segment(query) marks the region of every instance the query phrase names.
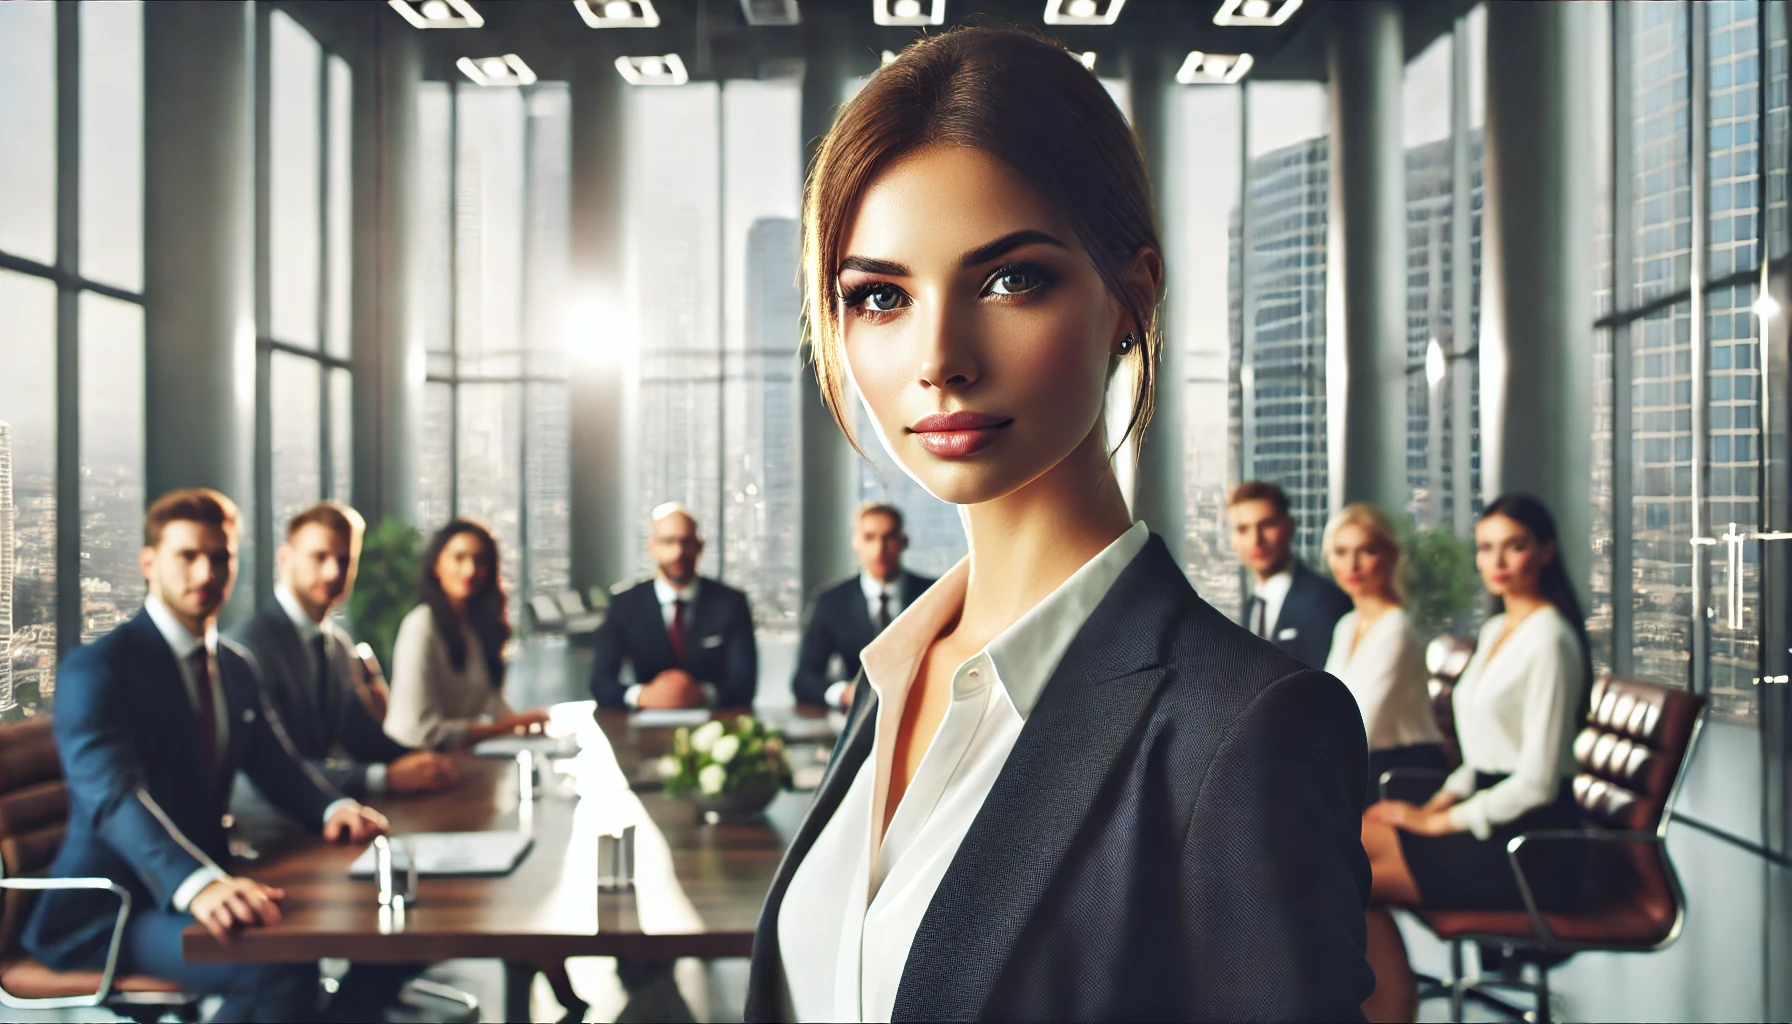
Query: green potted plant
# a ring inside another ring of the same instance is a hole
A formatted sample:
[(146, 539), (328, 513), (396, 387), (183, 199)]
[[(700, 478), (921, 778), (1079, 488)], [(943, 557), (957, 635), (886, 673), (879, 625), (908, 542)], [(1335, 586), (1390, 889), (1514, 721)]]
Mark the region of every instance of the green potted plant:
[(381, 666), (389, 671), (393, 646), (403, 617), (418, 603), (418, 582), (423, 538), (413, 526), (393, 518), (386, 518), (364, 536), (357, 575), (348, 605), (348, 614), (357, 638), (371, 645)]
[(727, 818), (750, 817), (760, 814), (780, 790), (791, 784), (791, 770), (786, 746), (781, 734), (749, 714), (737, 717), (731, 725), (715, 719), (693, 730), (680, 727), (674, 734), (672, 752), (661, 758), (658, 766), (668, 795), (691, 798), (706, 821), (716, 823)]

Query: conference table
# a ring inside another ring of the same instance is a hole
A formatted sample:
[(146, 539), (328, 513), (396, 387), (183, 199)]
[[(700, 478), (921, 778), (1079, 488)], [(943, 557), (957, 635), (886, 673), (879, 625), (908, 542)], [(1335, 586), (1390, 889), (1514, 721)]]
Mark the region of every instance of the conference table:
[[(233, 833), (252, 858), (238, 872), (286, 891), (279, 925), (242, 930), (225, 944), (195, 924), (183, 934), (183, 953), (189, 961), (267, 963), (342, 958), (361, 963), (428, 963), (461, 958), (497, 958), (517, 967), (557, 962), (566, 957), (606, 956), (637, 964), (750, 955), (759, 909), (810, 793), (782, 792), (761, 818), (706, 824), (692, 803), (658, 792), (656, 762), (671, 746), (673, 726), (644, 725), (641, 716), (580, 703), (552, 708), (549, 734), (577, 735), (578, 755), (544, 764), (533, 796), (524, 799), (516, 760), (455, 755), (464, 778), (455, 789), (434, 795), (373, 801), (390, 820), (392, 833), (520, 831), (534, 842), (515, 870), (498, 877), (421, 877), (414, 902), (381, 908), (373, 880), (349, 878), (350, 865), (365, 847), (328, 844), (271, 817), (240, 819)], [(635, 825), (634, 889), (622, 892), (598, 891), (598, 835), (614, 834)], [(785, 730), (799, 768), (832, 742), (830, 722), (805, 711), (763, 717)], [(508, 995), (507, 1020), (527, 1009), (528, 967), (511, 982), (524, 981), (525, 992)], [(730, 719), (740, 711), (717, 711), (712, 717)]]

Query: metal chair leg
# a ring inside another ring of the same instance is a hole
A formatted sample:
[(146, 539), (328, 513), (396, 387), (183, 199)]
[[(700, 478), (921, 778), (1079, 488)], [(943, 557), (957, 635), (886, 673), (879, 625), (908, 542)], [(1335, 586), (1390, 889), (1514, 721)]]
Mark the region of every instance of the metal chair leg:
[(1552, 1011), (1548, 967), (1540, 963), (1536, 967), (1538, 978), (1535, 989), (1537, 1001), (1537, 1007), (1534, 1018), (1537, 1024), (1551, 1024), (1552, 1018)]
[(1467, 982), (1464, 977), (1463, 958), (1463, 943), (1461, 939), (1453, 939), (1450, 944), (1451, 971), (1450, 986), (1450, 1020), (1459, 1024), (1463, 1021), (1464, 995)]

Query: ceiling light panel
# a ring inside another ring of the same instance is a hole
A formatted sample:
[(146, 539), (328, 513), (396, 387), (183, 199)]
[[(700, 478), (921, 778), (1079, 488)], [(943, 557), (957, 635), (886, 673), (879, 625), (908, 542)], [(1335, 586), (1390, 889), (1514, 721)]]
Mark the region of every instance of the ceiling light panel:
[(801, 23), (797, 0), (740, 0), (742, 11), (747, 24), (751, 26), (793, 26)]
[(654, 28), (660, 26), (660, 20), (652, 0), (574, 0), (574, 5), (585, 24), (593, 29), (627, 28)]
[(1283, 24), (1303, 5), (1303, 0), (1225, 0), (1213, 18), (1213, 24), (1225, 26), (1244, 26), (1275, 27)]
[(455, 64), (469, 79), (482, 86), (493, 87), (513, 87), (534, 84), (538, 77), (517, 54), (506, 54), (501, 56), (478, 58), (461, 57)]
[(467, 0), (388, 0), (389, 5), (414, 27), (421, 29), (481, 28), (484, 24), (484, 19)]
[(1181, 84), (1190, 85), (1214, 84), (1219, 85), (1236, 83), (1247, 74), (1254, 62), (1251, 54), (1211, 54), (1200, 51), (1190, 51), (1176, 75), (1176, 81)]
[(1043, 21), (1049, 25), (1086, 26), (1114, 25), (1127, 0), (1047, 0)]
[(946, 0), (872, 0), (874, 22), (881, 26), (916, 27), (938, 26), (944, 24)]
[(615, 62), (616, 69), (629, 84), (639, 86), (677, 86), (686, 84), (689, 80), (687, 69), (678, 54), (668, 54), (633, 57), (629, 56), (618, 57)]

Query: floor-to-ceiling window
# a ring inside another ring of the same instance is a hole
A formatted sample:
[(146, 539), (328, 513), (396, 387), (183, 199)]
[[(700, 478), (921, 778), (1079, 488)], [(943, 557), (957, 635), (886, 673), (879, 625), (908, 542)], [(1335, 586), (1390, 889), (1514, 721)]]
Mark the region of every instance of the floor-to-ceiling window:
[(8, 138), (0, 164), (0, 454), (0, 719), (46, 712), (52, 703), (58, 654), (110, 628), (135, 611), (143, 591), (136, 563), (143, 500), (142, 29), (138, 3), (0, 4), (0, 119)]

